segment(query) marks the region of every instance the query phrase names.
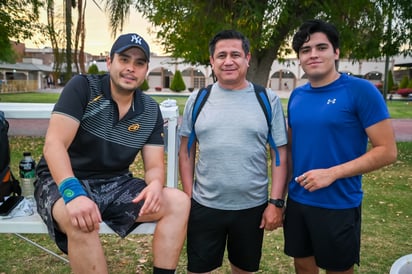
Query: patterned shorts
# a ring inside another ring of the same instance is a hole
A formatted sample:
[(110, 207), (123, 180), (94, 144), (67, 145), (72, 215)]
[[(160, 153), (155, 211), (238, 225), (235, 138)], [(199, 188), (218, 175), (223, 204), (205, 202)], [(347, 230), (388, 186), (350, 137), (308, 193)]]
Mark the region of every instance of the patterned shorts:
[[(131, 173), (124, 175), (108, 179), (94, 179), (82, 180), (81, 182), (88, 195), (97, 205), (100, 210), (103, 221), (114, 231), (121, 237), (125, 237), (140, 224), (136, 222), (140, 210), (143, 204), (143, 201), (137, 204), (131, 202), (146, 186), (145, 181), (141, 179), (132, 177)], [(52, 213), (52, 208), (54, 204), (61, 196), (57, 185), (52, 178), (50, 174), (42, 174), (40, 175), (35, 183), (35, 190), (34, 194), (37, 204), (37, 211), (47, 226), (50, 237), (54, 240), (59, 248), (67, 254), (67, 236), (58, 229), (58, 225), (53, 218)]]

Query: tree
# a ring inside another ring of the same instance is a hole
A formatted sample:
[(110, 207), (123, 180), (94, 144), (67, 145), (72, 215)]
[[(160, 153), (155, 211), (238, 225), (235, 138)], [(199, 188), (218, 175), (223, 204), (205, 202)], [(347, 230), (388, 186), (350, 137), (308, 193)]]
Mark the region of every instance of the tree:
[[(347, 57), (356, 60), (378, 58), (385, 55), (386, 38), (385, 34), (388, 13), (384, 10), (387, 0), (359, 0), (355, 1), (315, 0), (253, 0), (212, 0), (208, 1), (198, 0), (186, 0), (174, 1), (164, 0), (150, 1), (144, 0), (122, 1), (106, 0), (106, 9), (110, 12), (111, 28), (114, 33), (122, 28), (125, 17), (129, 14), (130, 5), (143, 14), (155, 27), (157, 37), (166, 52), (174, 57), (182, 57), (189, 63), (208, 65), (209, 61), (208, 44), (209, 40), (219, 30), (233, 28), (243, 32), (250, 40), (252, 57), (248, 73), (248, 78), (260, 84), (266, 85), (272, 64), (275, 59), (281, 60), (291, 52), (289, 46), (292, 36), (298, 27), (304, 20), (315, 18), (324, 19), (335, 24), (341, 33), (341, 57)], [(393, 14), (397, 16), (401, 13), (402, 24), (394, 25), (392, 33), (404, 33), (402, 37), (392, 35), (392, 54), (402, 52), (411, 54), (412, 48), (404, 45), (412, 45), (411, 31), (412, 15), (410, 0), (390, 0), (394, 3)]]
[(38, 0), (4, 0), (0, 2), (0, 61), (10, 62), (11, 63), (15, 62), (15, 54), (12, 48), (11, 42), (12, 40), (17, 41), (28, 39), (32, 37), (34, 33), (38, 32), (42, 28), (41, 24), (37, 23), (39, 15), (39, 8), (43, 6), (42, 1)]
[(72, 45), (72, 8), (76, 8), (76, 1), (74, 0), (64, 0), (65, 8), (65, 13), (66, 35), (66, 67), (65, 82), (71, 78), (72, 76)]
[(185, 90), (186, 88), (181, 72), (178, 70), (177, 69), (171, 83), (170, 88), (172, 91), (176, 91), (179, 92)]
[[(77, 0), (77, 10), (78, 12), (74, 44), (74, 52), (73, 61), (76, 67), (77, 73), (85, 73), (85, 56), (84, 49), (86, 32), (85, 21), (86, 12), (87, 0)], [(99, 4), (94, 0), (93, 1), (97, 8), (101, 10)]]
[(83, 3), (83, 0), (77, 0), (77, 7), (78, 15), (76, 27), (74, 46), (74, 56), (73, 61), (76, 67), (77, 73), (85, 73), (85, 60), (84, 55), (85, 29), (85, 13), (86, 5), (87, 1), (85, 0)]
[(64, 48), (65, 35), (63, 31), (59, 30), (58, 26), (62, 23), (58, 21), (62, 16), (56, 16), (55, 8), (53, 0), (48, 0), (46, 8), (47, 16), (47, 24), (46, 29), (44, 32), (45, 36), (50, 40), (52, 48), (54, 58), (53, 67), (53, 73), (54, 79), (61, 79), (61, 75), (62, 65), (64, 62), (64, 53), (59, 49)]

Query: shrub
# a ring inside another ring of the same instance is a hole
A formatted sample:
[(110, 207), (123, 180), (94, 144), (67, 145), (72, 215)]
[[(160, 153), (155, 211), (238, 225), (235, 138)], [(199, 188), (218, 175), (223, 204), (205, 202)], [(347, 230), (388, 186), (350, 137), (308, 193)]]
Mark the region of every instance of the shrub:
[(407, 76), (404, 76), (401, 81), (399, 85), (399, 89), (402, 89), (407, 87), (408, 85), (409, 80)]
[(92, 64), (89, 68), (88, 70), (88, 74), (99, 74), (99, 70), (96, 64)]
[(170, 87), (171, 90), (174, 91), (179, 92), (185, 90), (186, 88), (181, 72), (178, 70), (176, 70), (176, 71), (171, 84)]
[(389, 92), (393, 90), (394, 90), (394, 82), (393, 75), (391, 70), (389, 70), (388, 73), (388, 80), (387, 78), (388, 84), (388, 90)]
[(149, 89), (149, 85), (147, 79), (144, 80), (144, 81), (139, 88), (139, 89), (143, 91), (147, 91)]
[(407, 76), (404, 76), (402, 79), (402, 80), (399, 85), (399, 89), (397, 90), (397, 94), (401, 95), (403, 97), (408, 97), (411, 93), (412, 95), (412, 78), (410, 81)]
[(397, 90), (397, 94), (401, 95), (403, 97), (408, 97), (410, 93), (411, 95), (412, 93), (412, 88), (401, 88)]

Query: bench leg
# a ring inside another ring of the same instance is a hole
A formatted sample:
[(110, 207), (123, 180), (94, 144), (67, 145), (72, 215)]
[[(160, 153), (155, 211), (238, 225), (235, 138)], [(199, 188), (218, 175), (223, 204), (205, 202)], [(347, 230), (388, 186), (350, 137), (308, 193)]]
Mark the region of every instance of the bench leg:
[(69, 260), (63, 257), (48, 249), (36, 243), (25, 237), (20, 234), (16, 233), (13, 234), (20, 238), (37, 247), (50, 254), (67, 263), (69, 263)]

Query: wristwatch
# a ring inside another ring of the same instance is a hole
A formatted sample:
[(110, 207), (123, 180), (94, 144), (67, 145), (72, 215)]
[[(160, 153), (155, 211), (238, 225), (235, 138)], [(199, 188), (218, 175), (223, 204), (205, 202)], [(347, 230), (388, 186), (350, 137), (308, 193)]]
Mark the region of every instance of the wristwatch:
[(273, 204), (274, 205), (279, 208), (283, 208), (285, 203), (285, 201), (281, 199), (269, 199), (269, 203)]

